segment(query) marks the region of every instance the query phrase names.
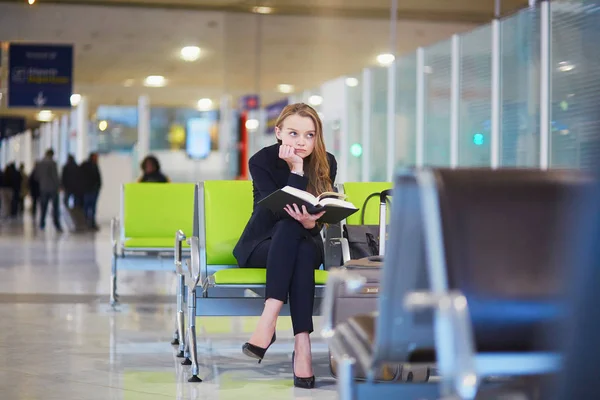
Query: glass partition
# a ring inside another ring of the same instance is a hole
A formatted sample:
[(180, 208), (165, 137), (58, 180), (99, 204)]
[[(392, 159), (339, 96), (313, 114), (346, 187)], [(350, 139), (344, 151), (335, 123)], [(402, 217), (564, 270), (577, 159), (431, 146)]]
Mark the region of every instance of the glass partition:
[(596, 112), (600, 97), (600, 71), (598, 67), (600, 59), (600, 48), (595, 40), (600, 32), (600, 1), (592, 1), (588, 2), (556, 0), (551, 3), (552, 56), (551, 61), (551, 123), (550, 146), (550, 166), (557, 168), (593, 168), (600, 157), (600, 121)]
[(430, 166), (450, 166), (450, 119), (451, 53), (451, 41), (447, 40), (426, 48), (424, 53), (425, 95), (424, 164)]
[(492, 60), (492, 30), (489, 24), (463, 35), (460, 39), (460, 88), (458, 148), (458, 166), (489, 166), (491, 161), (490, 145), (491, 141), (491, 120), (492, 78), (491, 74)]
[(505, 167), (539, 167), (540, 117), (540, 15), (539, 8), (526, 9), (511, 17), (501, 22), (501, 121), (501, 145), (500, 166)]
[(344, 151), (348, 151), (347, 181), (362, 181), (362, 171), (361, 167), (363, 147), (362, 138), (362, 128), (363, 118), (362, 114), (363, 100), (363, 91), (362, 78), (360, 75), (352, 76), (346, 78), (347, 92), (348, 137), (348, 148)]
[(396, 111), (395, 109), (396, 123), (395, 152), (395, 162), (397, 165), (410, 166), (414, 165), (416, 161), (416, 101), (417, 61), (416, 54), (412, 53), (397, 60), (396, 65)]
[(370, 140), (370, 181), (386, 181), (387, 155), (387, 106), (388, 102), (387, 97), (388, 73), (387, 68), (372, 68), (371, 97), (371, 111), (370, 130), (369, 134)]

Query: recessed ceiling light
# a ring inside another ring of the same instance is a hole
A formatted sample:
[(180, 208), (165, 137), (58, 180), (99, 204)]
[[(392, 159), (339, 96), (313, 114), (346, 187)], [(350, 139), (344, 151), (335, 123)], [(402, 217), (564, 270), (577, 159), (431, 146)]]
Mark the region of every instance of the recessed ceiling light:
[(203, 98), (199, 100), (198, 99), (197, 106), (198, 110), (202, 111), (206, 111), (211, 110), (213, 105), (213, 101), (211, 99), (207, 98)]
[(123, 84), (125, 87), (129, 87), (133, 86), (134, 82), (134, 79), (126, 79), (123, 83)]
[(34, 4), (36, 0), (28, 0), (28, 4), (31, 5), (33, 5)]
[(317, 106), (322, 104), (323, 100), (323, 99), (321, 96), (317, 95), (311, 95), (308, 99), (309, 104), (313, 106)]
[(166, 80), (163, 76), (157, 75), (152, 75), (145, 78), (144, 85), (150, 87), (162, 87), (166, 85)]
[(49, 110), (42, 110), (38, 112), (37, 116), (37, 120), (43, 122), (47, 122), (52, 120), (53, 119), (53, 115), (51, 111)]
[(387, 53), (382, 53), (384, 54), (379, 54), (377, 57), (377, 61), (380, 65), (384, 66), (388, 66), (392, 64), (395, 60), (395, 56), (393, 54)]
[(278, 87), (278, 91), (282, 93), (292, 93), (294, 90), (294, 86), (289, 84), (279, 84)]
[(186, 46), (181, 49), (180, 54), (181, 59), (185, 61), (192, 62), (197, 60), (200, 58), (201, 50), (199, 47), (195, 46)]
[(250, 119), (246, 121), (245, 125), (246, 129), (250, 130), (254, 130), (258, 128), (259, 126), (259, 121), (256, 119)]
[(349, 77), (350, 78), (346, 78), (345, 82), (347, 86), (351, 87), (355, 87), (358, 86), (359, 82), (357, 78)]
[(81, 95), (79, 94), (72, 94), (70, 98), (70, 100), (71, 106), (75, 107), (76, 106), (80, 103), (81, 99)]
[(251, 10), (255, 13), (264, 14), (268, 14), (272, 13), (273, 9), (271, 7), (263, 6), (256, 6)]

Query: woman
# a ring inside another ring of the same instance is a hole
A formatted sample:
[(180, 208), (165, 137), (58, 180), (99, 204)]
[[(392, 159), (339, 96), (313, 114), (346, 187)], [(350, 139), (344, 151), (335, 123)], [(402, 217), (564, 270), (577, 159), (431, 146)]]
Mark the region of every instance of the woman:
[(320, 235), (321, 228), (316, 222), (324, 213), (309, 215), (304, 206), (300, 209), (296, 204), (287, 205), (284, 210), (276, 213), (257, 205), (259, 201), (278, 189), (288, 185), (317, 195), (325, 191), (331, 191), (338, 167), (335, 158), (325, 150), (321, 122), (315, 110), (306, 104), (299, 103), (286, 106), (276, 122), (275, 130), (278, 143), (261, 149), (249, 161), (249, 168), (253, 180), (254, 208), (252, 215), (234, 250), (234, 254), (240, 267), (266, 267), (266, 281), (265, 306), (254, 334), (243, 347), (243, 353), (261, 361), (267, 349), (276, 339), (275, 332), (277, 317), (289, 294), (290, 308), (295, 341), (292, 359), (295, 387), (314, 388), (315, 380), (312, 368), (311, 347), (309, 335), (313, 330), (312, 315), (315, 289), (314, 272), (323, 262), (323, 245)]
[(160, 164), (157, 158), (153, 154), (145, 157), (140, 166), (142, 170), (143, 175), (138, 179), (138, 183), (139, 182), (167, 183), (171, 181), (161, 172)]

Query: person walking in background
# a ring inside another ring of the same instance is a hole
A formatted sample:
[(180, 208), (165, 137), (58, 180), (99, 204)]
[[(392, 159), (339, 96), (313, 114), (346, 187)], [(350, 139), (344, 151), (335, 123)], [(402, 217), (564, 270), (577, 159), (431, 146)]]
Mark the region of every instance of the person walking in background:
[(152, 155), (147, 155), (144, 159), (140, 165), (142, 172), (142, 176), (138, 180), (138, 182), (145, 182), (166, 183), (170, 182), (169, 178), (162, 173), (159, 161), (156, 157)]
[(21, 175), (17, 169), (14, 162), (9, 164), (8, 164), (5, 170), (5, 176), (7, 180), (8, 187), (9, 187), (12, 193), (10, 207), (10, 218), (16, 218), (18, 214), (21, 188)]
[(5, 173), (0, 169), (0, 219), (8, 218), (10, 214), (10, 210), (12, 199), (12, 192), (10, 187), (10, 183), (9, 179)]
[(37, 211), (38, 201), (40, 196), (40, 192), (39, 183), (36, 178), (35, 173), (34, 173), (37, 168), (38, 162), (35, 163), (34, 168), (29, 176), (28, 184), (29, 186), (29, 194), (32, 200), (31, 211), (32, 216), (35, 218)]
[(21, 177), (20, 191), (19, 206), (19, 211), (18, 209), (19, 214), (23, 214), (25, 209), (25, 199), (28, 194), (29, 190), (29, 186), (28, 182), (29, 178), (25, 171), (25, 167), (23, 163), (21, 163), (19, 168), (19, 172)]
[(62, 232), (60, 221), (59, 196), (60, 182), (57, 165), (53, 158), (54, 154), (54, 150), (50, 149), (46, 151), (45, 156), (36, 166), (33, 174), (39, 184), (41, 205), (40, 227), (43, 231), (45, 228), (45, 220), (49, 202), (52, 201), (53, 215), (53, 222), (55, 227), (58, 232)]
[(98, 153), (91, 153), (88, 159), (80, 165), (81, 177), (81, 181), (83, 192), (83, 203), (84, 213), (89, 229), (98, 230), (99, 228), (96, 221), (96, 207), (100, 189), (102, 184), (100, 172), (98, 166)]
[(81, 192), (81, 185), (80, 168), (75, 161), (73, 156), (69, 154), (67, 161), (62, 170), (61, 179), (64, 192), (64, 204), (66, 208), (69, 208), (69, 202), (72, 197), (74, 207), (83, 207), (83, 195)]

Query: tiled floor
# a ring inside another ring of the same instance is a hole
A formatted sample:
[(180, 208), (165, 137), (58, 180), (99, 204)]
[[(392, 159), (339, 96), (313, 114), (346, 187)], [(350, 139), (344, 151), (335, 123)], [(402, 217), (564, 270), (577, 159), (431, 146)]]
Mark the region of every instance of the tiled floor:
[(312, 334), (314, 364), (317, 386), (315, 390), (296, 389), (292, 384), (291, 355), (293, 339), (289, 318), (281, 318), (278, 327), (278, 340), (270, 349), (263, 363), (259, 365), (242, 355), (241, 346), (253, 329), (257, 317), (215, 317), (198, 320), (201, 384), (188, 383), (189, 367), (181, 366), (174, 348), (168, 344), (172, 335), (174, 306), (170, 303), (175, 289), (174, 273), (158, 271), (123, 271), (119, 277), (120, 294), (126, 302), (117, 312), (107, 306), (110, 271), (110, 246), (107, 227), (97, 234), (57, 234), (49, 226), (46, 232), (36, 232), (28, 218), (23, 222), (0, 222), (0, 399), (54, 399), (61, 400), (110, 399), (128, 400), (139, 399), (275, 399), (302, 398), (336, 399), (335, 381), (329, 374), (327, 348), (316, 331)]

